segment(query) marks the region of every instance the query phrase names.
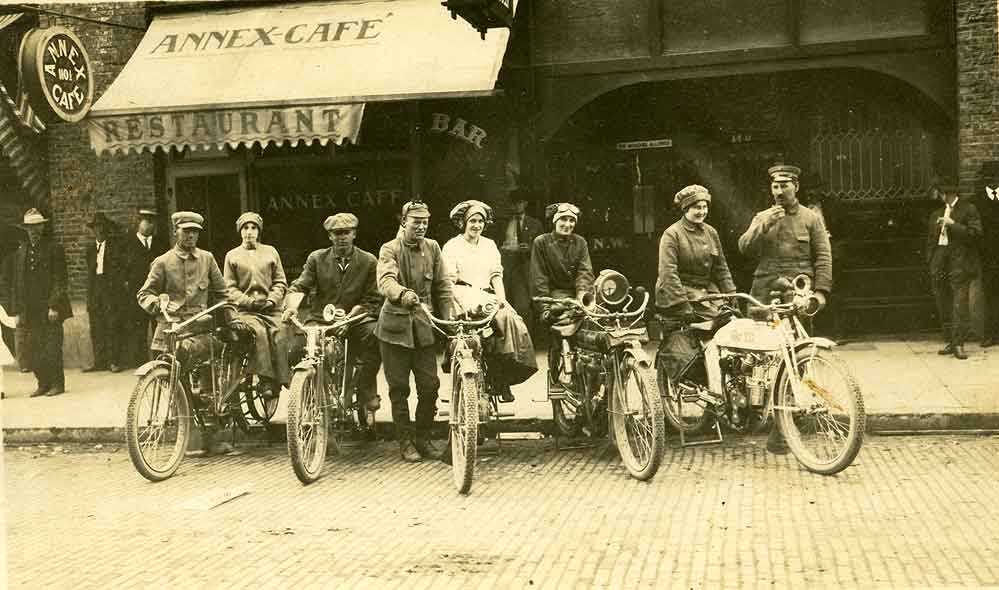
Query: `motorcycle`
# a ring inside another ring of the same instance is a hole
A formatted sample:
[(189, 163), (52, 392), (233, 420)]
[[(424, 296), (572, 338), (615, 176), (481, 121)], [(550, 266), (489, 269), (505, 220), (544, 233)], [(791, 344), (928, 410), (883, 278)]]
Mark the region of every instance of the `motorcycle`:
[[(696, 302), (723, 302), (719, 318), (690, 324), (687, 328), (697, 339), (701, 350), (675, 375), (671, 375), (661, 357), (668, 353), (668, 339), (664, 338), (656, 359), (658, 382), (668, 420), (680, 434), (681, 446), (718, 443), (722, 441), (721, 424), (738, 433), (749, 432), (762, 422), (774, 419), (794, 456), (809, 471), (826, 475), (838, 473), (853, 463), (862, 445), (866, 419), (862, 393), (848, 366), (833, 350), (835, 343), (825, 338), (809, 336), (800, 318), (814, 316), (819, 308), (808, 276), (799, 274), (791, 283), (784, 279), (776, 294), (781, 296), (768, 305), (745, 293), (711, 294), (697, 298)], [(703, 431), (707, 427), (715, 431), (715, 439), (688, 443), (687, 435)], [(746, 302), (753, 317), (743, 317), (734, 304), (739, 301)], [(695, 369), (701, 361), (708, 377), (708, 385)]]
[[(650, 366), (641, 344), (648, 339), (646, 326), (641, 324), (649, 299), (648, 293), (640, 287), (632, 291), (626, 278), (616, 271), (604, 270), (596, 279), (593, 292), (586, 295), (583, 302), (568, 298), (534, 297), (535, 302), (560, 307), (566, 311), (551, 327), (558, 337), (549, 352), (548, 396), (551, 401), (556, 434), (572, 437), (582, 433), (591, 438), (601, 437), (609, 432), (629, 473), (639, 480), (650, 480), (658, 470), (665, 447), (665, 428), (662, 400), (646, 388), (644, 372)], [(641, 302), (634, 310), (635, 296), (641, 297)]]

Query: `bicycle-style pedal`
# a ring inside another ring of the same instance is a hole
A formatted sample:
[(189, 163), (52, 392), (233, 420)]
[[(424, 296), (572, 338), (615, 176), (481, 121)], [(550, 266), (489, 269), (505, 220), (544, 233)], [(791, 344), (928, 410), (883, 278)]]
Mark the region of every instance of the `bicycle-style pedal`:
[(497, 418), (508, 418), (516, 416), (516, 413), (512, 411), (498, 411), (493, 415)]

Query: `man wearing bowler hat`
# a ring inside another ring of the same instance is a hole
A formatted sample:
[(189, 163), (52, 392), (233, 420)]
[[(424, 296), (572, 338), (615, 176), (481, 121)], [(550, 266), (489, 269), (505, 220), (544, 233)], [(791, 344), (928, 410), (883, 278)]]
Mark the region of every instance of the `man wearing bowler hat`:
[(103, 212), (96, 212), (88, 225), (93, 233), (94, 239), (86, 243), (85, 256), (88, 272), (87, 308), (89, 319), (90, 336), (93, 350), (93, 363), (90, 367), (84, 368), (82, 372), (88, 372), (108, 370), (115, 372), (120, 371), (122, 353), (125, 342), (121, 335), (119, 327), (125, 324), (123, 315), (119, 307), (122, 301), (124, 284), (121, 278), (120, 268), (121, 260), (120, 243), (110, 239), (112, 224)]
[(970, 283), (981, 274), (979, 253), (983, 230), (979, 212), (975, 205), (959, 198), (957, 183), (951, 179), (938, 179), (932, 189), (943, 206), (932, 213), (929, 219), (927, 240), (926, 257), (930, 268), (932, 289), (935, 297), (944, 338), (946, 345), (938, 353), (942, 355), (951, 355), (962, 360), (967, 358), (963, 345), (968, 335), (970, 326)]
[[(821, 310), (832, 287), (832, 257), (828, 233), (820, 217), (812, 210), (800, 205), (798, 197), (800, 169), (795, 166), (779, 164), (768, 169), (771, 181), (771, 193), (775, 200), (775, 205), (755, 215), (749, 227), (738, 241), (740, 252), (758, 259), (750, 294), (761, 301), (769, 304), (771, 285), (774, 280), (780, 278), (792, 279), (799, 274), (807, 275), (812, 281), (812, 286)], [(767, 442), (768, 451), (779, 454), (788, 453), (784, 439), (774, 423)]]
[[(377, 388), (377, 375), (381, 362), (378, 340), (375, 335), (375, 327), (382, 298), (377, 289), (376, 274), (377, 260), (374, 255), (354, 246), (358, 228), (358, 218), (350, 213), (339, 213), (326, 218), (323, 225), (329, 236), (331, 247), (314, 251), (308, 256), (302, 272), (289, 288), (283, 317), (285, 321), (298, 314), (298, 309), (307, 293), (314, 292), (310, 314), (305, 323), (314, 323), (322, 320), (324, 307), (331, 303), (351, 316), (365, 314), (371, 318), (352, 325), (346, 333), (355, 364), (351, 382), (356, 402), (372, 412), (381, 408)], [(304, 342), (298, 342), (292, 355), (293, 359), (299, 355)], [(370, 436), (374, 431), (368, 430)]]
[(65, 380), (63, 368), (63, 321), (72, 316), (67, 290), (67, 267), (63, 248), (44, 235), (48, 221), (38, 209), (33, 208), (24, 213), (22, 228), (29, 238), (16, 252), (14, 256), (10, 300), (12, 304), (10, 315), (17, 316), (18, 326), (23, 328), (27, 360), (37, 379), (37, 388), (29, 397), (60, 395), (65, 392)]
[[(380, 342), (381, 356), (388, 385), (394, 424), (403, 459), (412, 462), (441, 457), (429, 440), (430, 431), (436, 411), (436, 402), (440, 383), (437, 370), (434, 329), (427, 314), (436, 308), (438, 317), (450, 319), (453, 298), (452, 285), (444, 265), (440, 247), (436, 241), (424, 237), (429, 224), (430, 214), (427, 204), (415, 199), (402, 206), (401, 229), (397, 237), (381, 246), (377, 266), (377, 288), (384, 299), (375, 333)], [(415, 378), (418, 400), (415, 416), (415, 431), (411, 423), (408, 403), (410, 372)]]
[(128, 358), (122, 362), (127, 366), (134, 366), (149, 360), (149, 353), (153, 323), (147, 313), (137, 304), (137, 294), (148, 276), (151, 264), (154, 259), (168, 250), (170, 241), (156, 232), (157, 213), (153, 209), (141, 208), (137, 211), (136, 232), (123, 238), (121, 247), (122, 259), (121, 269), (124, 286), (124, 301), (120, 311), (123, 321), (123, 329), (120, 337), (124, 343), (124, 353)]

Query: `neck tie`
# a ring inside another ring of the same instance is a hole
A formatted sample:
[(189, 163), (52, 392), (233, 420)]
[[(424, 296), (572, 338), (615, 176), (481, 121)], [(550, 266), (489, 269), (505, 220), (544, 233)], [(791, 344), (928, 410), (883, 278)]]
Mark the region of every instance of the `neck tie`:
[(149, 236), (145, 236), (143, 240), (144, 240), (144, 246), (145, 246), (147, 250), (151, 249), (151, 239)]

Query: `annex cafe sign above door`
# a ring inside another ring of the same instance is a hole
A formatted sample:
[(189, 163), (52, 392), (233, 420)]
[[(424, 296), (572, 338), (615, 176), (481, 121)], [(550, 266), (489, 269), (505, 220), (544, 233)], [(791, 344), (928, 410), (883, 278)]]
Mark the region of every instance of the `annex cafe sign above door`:
[(48, 120), (56, 119), (68, 122), (77, 122), (83, 119), (90, 111), (94, 97), (94, 80), (89, 56), (81, 40), (69, 29), (59, 26), (42, 29), (36, 28), (28, 32), (21, 41), (18, 64), (22, 90), (27, 94), (36, 113)]
[(502, 30), (484, 41), (464, 23), (454, 22), (438, 3), (425, 0), (369, 0), (362, 2), (316, 2), (225, 5), (156, 17), (120, 75), (91, 111), (91, 142), (97, 152), (166, 147), (191, 147), (264, 141), (287, 142), (356, 139), (364, 103), (375, 101), (491, 95), (506, 47), (508, 31)]

